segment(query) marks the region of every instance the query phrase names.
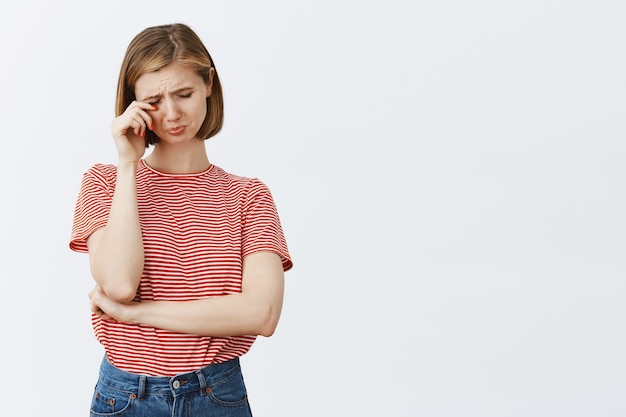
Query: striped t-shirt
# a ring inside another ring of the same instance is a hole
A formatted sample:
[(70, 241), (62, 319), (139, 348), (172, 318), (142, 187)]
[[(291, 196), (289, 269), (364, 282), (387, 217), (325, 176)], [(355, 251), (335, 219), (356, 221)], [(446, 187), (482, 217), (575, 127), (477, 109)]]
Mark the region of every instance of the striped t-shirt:
[[(170, 174), (157, 171), (140, 161), (137, 170), (137, 201), (145, 253), (144, 268), (135, 301), (156, 300), (187, 301), (241, 292), (242, 280), (242, 261), (245, 256), (260, 251), (271, 251), (280, 255), (285, 272), (291, 268), (292, 264), (276, 208), (269, 189), (260, 180), (231, 175), (213, 164), (204, 172), (189, 174)], [(256, 336), (213, 337), (184, 334), (142, 325), (105, 321), (92, 314), (92, 323), (97, 340), (102, 344), (111, 363), (121, 369), (138, 374), (157, 376), (171, 376), (235, 358), (248, 352)], [(80, 252), (87, 252), (86, 240), (93, 232), (107, 224), (116, 182), (116, 166), (96, 164), (84, 174), (75, 210), (70, 249)]]

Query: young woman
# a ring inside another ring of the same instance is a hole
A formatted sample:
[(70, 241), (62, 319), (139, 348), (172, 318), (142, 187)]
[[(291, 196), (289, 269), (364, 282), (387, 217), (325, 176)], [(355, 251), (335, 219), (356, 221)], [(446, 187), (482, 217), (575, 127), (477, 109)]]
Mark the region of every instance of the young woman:
[[(94, 334), (106, 350), (92, 402), (91, 415), (158, 416), (188, 415), (251, 416), (238, 358), (249, 350), (257, 335), (271, 336), (281, 314), (284, 272), (293, 266), (270, 191), (260, 180), (233, 175), (209, 162), (203, 141), (219, 133), (223, 120), (223, 103), (221, 87), (215, 66), (204, 44), (188, 26), (175, 24), (144, 29), (131, 42), (124, 58), (118, 82), (116, 112), (111, 131), (119, 156), (117, 166), (96, 164), (85, 173), (76, 205), (70, 248), (88, 254), (95, 287), (90, 293)], [(152, 152), (144, 158), (147, 146), (154, 145)]]

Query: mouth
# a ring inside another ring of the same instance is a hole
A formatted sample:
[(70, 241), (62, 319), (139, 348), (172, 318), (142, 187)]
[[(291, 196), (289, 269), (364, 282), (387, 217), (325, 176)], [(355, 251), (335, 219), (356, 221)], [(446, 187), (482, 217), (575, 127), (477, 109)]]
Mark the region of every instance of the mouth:
[(186, 127), (184, 126), (179, 126), (171, 128), (170, 128), (166, 130), (167, 133), (171, 135), (176, 136), (180, 135), (185, 132)]

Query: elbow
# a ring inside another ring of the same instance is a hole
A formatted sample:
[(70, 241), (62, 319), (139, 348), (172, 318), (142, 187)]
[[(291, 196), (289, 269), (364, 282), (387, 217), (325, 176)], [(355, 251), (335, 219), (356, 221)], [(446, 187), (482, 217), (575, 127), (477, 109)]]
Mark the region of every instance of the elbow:
[(97, 284), (98, 284), (109, 299), (121, 303), (127, 303), (131, 301), (135, 298), (138, 288), (141, 276), (141, 274), (134, 271), (127, 272), (123, 271), (110, 271), (99, 269), (92, 267), (92, 275)]
[(107, 297), (114, 301), (121, 303), (128, 303), (132, 301), (136, 296), (137, 288), (130, 286), (124, 286), (116, 285), (102, 288)]
[(261, 327), (258, 333), (261, 336), (267, 337), (271, 337), (274, 333), (276, 329), (277, 325), (277, 323), (274, 325), (270, 324), (266, 324), (266, 325)]
[(279, 321), (280, 312), (270, 306), (266, 310), (260, 317), (262, 317), (258, 324), (257, 334), (261, 336), (268, 337), (272, 336), (275, 332)]

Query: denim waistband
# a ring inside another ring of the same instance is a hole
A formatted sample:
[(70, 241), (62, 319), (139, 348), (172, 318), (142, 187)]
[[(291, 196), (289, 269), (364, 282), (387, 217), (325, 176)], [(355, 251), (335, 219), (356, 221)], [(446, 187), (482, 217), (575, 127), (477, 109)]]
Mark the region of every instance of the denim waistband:
[(170, 377), (157, 377), (134, 374), (120, 369), (112, 365), (105, 356), (100, 367), (100, 378), (103, 383), (111, 387), (131, 394), (135, 393), (140, 400), (147, 395), (172, 395), (176, 396), (188, 392), (199, 391), (204, 394), (211, 391), (211, 386), (216, 384), (240, 370), (239, 358), (235, 358), (225, 362), (210, 365), (192, 372), (180, 374)]

